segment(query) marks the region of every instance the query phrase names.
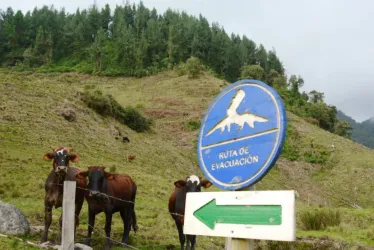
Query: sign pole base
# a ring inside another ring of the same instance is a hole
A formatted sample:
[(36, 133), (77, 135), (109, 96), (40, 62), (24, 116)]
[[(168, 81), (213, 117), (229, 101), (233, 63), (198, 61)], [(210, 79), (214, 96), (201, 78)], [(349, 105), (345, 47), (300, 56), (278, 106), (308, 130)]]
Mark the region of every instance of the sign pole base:
[(252, 239), (251, 240), (245, 239), (233, 238), (232, 241), (231, 246), (231, 250), (254, 250), (254, 243)]
[[(225, 250), (253, 250), (255, 249), (254, 244), (254, 240), (252, 239), (231, 238), (230, 238), (226, 238), (225, 245)], [(255, 185), (252, 186), (237, 190), (238, 191), (251, 191), (255, 190)]]

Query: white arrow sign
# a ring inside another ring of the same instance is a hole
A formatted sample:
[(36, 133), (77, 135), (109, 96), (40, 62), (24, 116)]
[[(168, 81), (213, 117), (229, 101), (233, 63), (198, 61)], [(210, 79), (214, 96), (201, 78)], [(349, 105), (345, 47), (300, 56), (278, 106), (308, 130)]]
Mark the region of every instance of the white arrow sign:
[(296, 237), (295, 191), (246, 191), (224, 192), (209, 192), (187, 193), (184, 224), (184, 234), (228, 237), (253, 239), (287, 241), (294, 241)]

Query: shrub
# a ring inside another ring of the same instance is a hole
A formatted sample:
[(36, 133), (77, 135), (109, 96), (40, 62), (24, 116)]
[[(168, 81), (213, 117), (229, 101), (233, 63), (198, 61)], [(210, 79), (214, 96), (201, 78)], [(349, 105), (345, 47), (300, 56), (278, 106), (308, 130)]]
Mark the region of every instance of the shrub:
[(185, 67), (189, 78), (197, 78), (200, 74), (202, 67), (200, 60), (196, 57), (191, 57), (186, 61), (186, 65)]
[(300, 156), (300, 152), (299, 151), (298, 146), (300, 142), (299, 139), (299, 135), (297, 131), (290, 125), (288, 125), (287, 128), (286, 136), (286, 140), (284, 146), (282, 150), (282, 154), (281, 154), (283, 157), (292, 161), (298, 160)]
[(304, 151), (303, 157), (304, 155), (304, 160), (310, 163), (319, 164), (325, 164), (328, 160), (330, 156), (331, 152), (328, 149), (328, 148), (322, 145), (317, 144), (313, 144), (313, 140), (311, 143), (311, 149), (305, 152)]
[(185, 123), (185, 128), (190, 131), (194, 131), (200, 128), (201, 124), (202, 123), (198, 120), (190, 120)]
[(178, 76), (182, 76), (186, 74), (186, 65), (185, 63), (181, 63), (176, 67), (176, 71)]
[(71, 69), (79, 73), (85, 73), (90, 74), (94, 71), (92, 63), (86, 61), (82, 61), (75, 66)]
[(108, 96), (104, 96), (101, 90), (94, 90), (93, 92), (87, 91), (85, 91), (83, 96), (83, 100), (87, 105), (90, 108), (94, 110), (98, 113), (105, 116), (109, 116), (113, 113), (111, 104)]
[(261, 66), (257, 65), (248, 65), (243, 68), (241, 72), (241, 79), (247, 79), (245, 78), (259, 80), (264, 80), (265, 71), (264, 70)]
[(300, 221), (304, 230), (322, 230), (330, 226), (337, 226), (340, 224), (341, 220), (341, 215), (339, 210), (334, 211), (330, 209), (320, 208), (316, 209), (308, 210), (300, 212)]
[(134, 130), (138, 132), (143, 132), (149, 130), (152, 123), (151, 119), (146, 118), (139, 113), (136, 109), (132, 107), (128, 107), (124, 108), (110, 95), (104, 95), (100, 90), (90, 91), (86, 90), (82, 97), (83, 102), (85, 102), (88, 107), (94, 110), (98, 113), (104, 116), (109, 116), (114, 118), (123, 124)]

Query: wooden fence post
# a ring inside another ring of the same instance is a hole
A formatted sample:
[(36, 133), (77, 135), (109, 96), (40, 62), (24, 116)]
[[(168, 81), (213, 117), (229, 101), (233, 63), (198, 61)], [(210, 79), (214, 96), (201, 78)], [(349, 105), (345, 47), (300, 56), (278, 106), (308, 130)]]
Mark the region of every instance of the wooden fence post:
[[(254, 244), (254, 239), (249, 239), (231, 238), (226, 238), (225, 245), (225, 250), (253, 250), (255, 249)], [(237, 190), (238, 191), (242, 191), (249, 190), (247, 191), (254, 190), (255, 190), (255, 185), (252, 186)]]
[(74, 236), (75, 216), (75, 201), (76, 181), (64, 181), (63, 202), (62, 228), (61, 250), (74, 250)]

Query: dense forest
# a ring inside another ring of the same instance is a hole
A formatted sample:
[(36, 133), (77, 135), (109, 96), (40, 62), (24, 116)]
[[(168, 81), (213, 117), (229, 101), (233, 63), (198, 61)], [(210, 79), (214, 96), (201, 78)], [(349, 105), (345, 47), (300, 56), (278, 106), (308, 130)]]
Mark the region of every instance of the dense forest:
[(356, 142), (364, 145), (370, 148), (374, 148), (374, 119), (372, 118), (366, 120), (360, 123), (355, 121), (354, 119), (348, 116), (343, 112), (339, 110), (338, 109), (337, 115), (340, 120), (345, 121), (347, 122), (352, 129), (352, 134), (351, 136), (352, 140)]
[(141, 1), (138, 6), (127, 4), (115, 8), (113, 15), (108, 4), (101, 10), (94, 6), (87, 10), (77, 10), (75, 14), (70, 14), (46, 7), (24, 14), (20, 11), (14, 12), (10, 7), (2, 14), (0, 39), (1, 55), (1, 61), (7, 65), (15, 65), (21, 61), (25, 67), (37, 67), (50, 64), (60, 66), (58, 70), (63, 71), (73, 69), (87, 73), (98, 72), (104, 75), (114, 75), (141, 76), (162, 70), (184, 61), (191, 56), (195, 56), (201, 59), (203, 63), (207, 65), (230, 81), (237, 79), (240, 74), (240, 66), (245, 65), (258, 64), (267, 72), (273, 69), (283, 75), (284, 69), (274, 51), (266, 51), (263, 45), (258, 46), (250, 39), (233, 34), (229, 36), (222, 27), (213, 22), (212, 27), (202, 15), (196, 18), (184, 13), (169, 10), (160, 16), (155, 9), (149, 10)]
[(324, 129), (342, 136), (349, 137), (350, 128), (347, 122), (338, 120), (336, 107), (324, 104), (324, 94), (316, 91), (307, 93), (299, 91), (305, 82), (301, 76), (292, 75), (288, 78), (285, 74), (285, 70), (274, 49), (267, 51), (262, 44), (258, 44), (246, 37), (233, 34), (229, 35), (218, 23), (209, 24), (208, 20), (201, 15), (197, 17), (169, 9), (164, 14), (158, 14), (156, 9), (147, 9), (141, 1), (138, 5), (127, 3), (115, 7), (113, 12), (108, 4), (101, 9), (94, 5), (87, 10), (78, 10), (74, 13), (66, 13), (63, 9), (58, 11), (52, 7), (37, 8), (26, 13), (8, 8), (0, 12), (0, 63), (11, 70), (45, 72), (64, 72), (71, 71), (109, 76), (133, 76), (140, 77), (156, 73), (168, 69), (179, 69), (197, 63), (216, 76), (232, 82), (242, 78), (253, 78), (262, 80), (277, 90), (284, 100), (287, 109)]

